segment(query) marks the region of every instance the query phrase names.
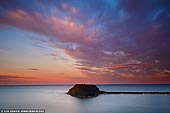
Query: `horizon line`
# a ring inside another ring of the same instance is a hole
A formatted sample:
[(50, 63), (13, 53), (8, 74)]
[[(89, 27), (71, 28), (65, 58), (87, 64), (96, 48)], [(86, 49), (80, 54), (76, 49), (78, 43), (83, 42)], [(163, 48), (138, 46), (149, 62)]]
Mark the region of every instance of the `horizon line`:
[[(74, 83), (72, 84), (0, 84), (0, 86), (65, 86), (79, 84), (92, 84), (94, 83)], [(106, 83), (104, 84), (94, 84), (96, 85), (170, 85), (169, 83), (126, 83), (120, 84), (122, 83), (118, 84), (120, 83), (114, 83), (116, 84), (112, 83), (114, 84)]]

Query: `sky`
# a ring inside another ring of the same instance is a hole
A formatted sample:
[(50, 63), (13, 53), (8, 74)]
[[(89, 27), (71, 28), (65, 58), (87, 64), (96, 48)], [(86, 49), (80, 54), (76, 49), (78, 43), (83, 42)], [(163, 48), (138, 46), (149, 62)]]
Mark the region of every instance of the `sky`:
[(0, 85), (9, 84), (67, 84), (84, 83), (107, 84), (170, 84), (170, 0), (0, 0)]

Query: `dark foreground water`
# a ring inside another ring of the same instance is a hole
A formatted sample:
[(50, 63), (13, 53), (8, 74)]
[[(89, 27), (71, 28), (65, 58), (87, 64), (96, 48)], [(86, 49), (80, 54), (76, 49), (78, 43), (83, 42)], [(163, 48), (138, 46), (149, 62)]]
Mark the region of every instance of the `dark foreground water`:
[[(68, 95), (64, 94), (73, 86), (0, 86), (0, 109), (29, 109), (27, 108), (36, 109), (45, 109), (47, 113), (170, 113), (170, 94), (169, 96), (165, 95), (153, 95), (151, 94), (147, 95), (132, 95), (128, 94), (120, 95), (101, 95), (97, 97), (93, 98), (83, 99), (72, 97)], [(99, 85), (98, 87), (102, 90), (109, 91), (170, 91), (170, 85)]]

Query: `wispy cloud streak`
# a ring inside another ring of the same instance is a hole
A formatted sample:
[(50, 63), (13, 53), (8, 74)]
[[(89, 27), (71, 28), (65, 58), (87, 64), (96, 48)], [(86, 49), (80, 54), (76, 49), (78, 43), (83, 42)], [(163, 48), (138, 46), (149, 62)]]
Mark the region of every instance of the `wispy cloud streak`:
[[(47, 40), (33, 39), (40, 43), (44, 43), (50, 47), (55, 49), (58, 48), (62, 49), (64, 53), (76, 60), (76, 64), (75, 66), (88, 76), (93, 77), (97, 75), (104, 78), (127, 77), (133, 77), (150, 76), (152, 77), (161, 76), (169, 73), (170, 67), (170, 45), (169, 39), (170, 35), (169, 28), (170, 30), (170, 13), (169, 9), (170, 3), (168, 0), (161, 0), (149, 1), (145, 0), (141, 1), (132, 0), (128, 1), (121, 0), (117, 1), (99, 0), (76, 1), (78, 2), (64, 0), (66, 1), (55, 1), (52, 3), (41, 2), (42, 8), (34, 6), (36, 8), (30, 9), (26, 4), (24, 8), (20, 6), (17, 8), (10, 8), (9, 3), (5, 2), (2, 4), (7, 4), (1, 7), (7, 10), (1, 10), (0, 15), (0, 23), (4, 26), (12, 26), (24, 30), (45, 36)], [(50, 55), (57, 57), (59, 53), (57, 52)], [(44, 7), (50, 7), (49, 10), (44, 12)], [(39, 69), (29, 69), (37, 71)], [(38, 0), (35, 4), (40, 2)], [(34, 4), (31, 1), (30, 4)]]

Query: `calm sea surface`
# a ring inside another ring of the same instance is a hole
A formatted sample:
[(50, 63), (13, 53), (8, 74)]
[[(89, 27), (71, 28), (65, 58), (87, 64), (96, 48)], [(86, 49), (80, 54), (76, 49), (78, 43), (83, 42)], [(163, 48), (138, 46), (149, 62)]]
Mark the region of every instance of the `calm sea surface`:
[[(72, 97), (68, 95), (64, 94), (73, 86), (0, 86), (0, 109), (30, 109), (28, 108), (35, 109), (45, 109), (47, 113), (170, 113), (170, 94), (169, 96), (165, 95), (151, 95), (153, 94), (145, 95), (133, 95), (129, 94), (119, 95), (121, 94), (115, 95), (101, 95), (97, 97), (93, 98), (83, 99)], [(170, 85), (98, 85), (98, 86), (101, 90), (110, 91), (170, 91)]]

